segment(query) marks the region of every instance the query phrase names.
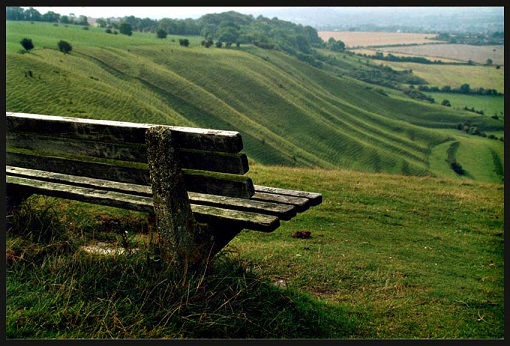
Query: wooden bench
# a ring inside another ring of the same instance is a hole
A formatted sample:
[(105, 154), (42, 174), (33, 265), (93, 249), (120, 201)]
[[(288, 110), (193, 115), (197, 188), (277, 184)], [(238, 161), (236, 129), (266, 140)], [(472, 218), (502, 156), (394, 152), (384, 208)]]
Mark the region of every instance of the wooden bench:
[(239, 132), (145, 124), (32, 114), (6, 112), (6, 187), (8, 212), (33, 193), (150, 213), (154, 215), (162, 249), (167, 261), (184, 268), (201, 263), (218, 252), (243, 229), (266, 232), (271, 232), (278, 228), (281, 220), (289, 220), (299, 213), (322, 202), (322, 194), (255, 185), (246, 174), (249, 170), (247, 156), (242, 153), (243, 145)]

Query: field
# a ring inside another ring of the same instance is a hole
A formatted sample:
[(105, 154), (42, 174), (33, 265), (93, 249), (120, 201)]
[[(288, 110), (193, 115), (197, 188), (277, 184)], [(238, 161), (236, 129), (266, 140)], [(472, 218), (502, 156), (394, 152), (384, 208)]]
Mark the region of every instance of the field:
[(477, 89), (481, 87), (485, 89), (494, 89), (501, 93), (505, 92), (504, 66), (498, 69), (493, 66), (478, 66), (456, 65), (446, 65), (428, 64), (408, 63), (381, 61), (385, 66), (389, 66), (397, 70), (407, 70), (411, 69), (415, 75), (421, 77), (427, 81), (430, 87), (439, 87), (440, 89), (444, 86), (450, 86), (453, 88), (459, 89), (462, 84), (469, 84), (471, 89)]
[[(321, 31), (318, 35), (325, 41), (332, 37), (345, 43), (347, 49), (356, 53), (375, 55), (375, 51), (379, 51), (396, 55), (400, 54), (412, 56), (421, 56), (429, 58), (430, 60), (455, 61), (472, 61), (481, 64), (485, 64), (488, 59), (492, 59), (494, 65), (504, 65), (504, 46), (478, 46), (462, 44), (446, 44), (441, 41), (432, 40), (434, 34), (402, 33), (366, 32), (327, 32)], [(367, 50), (366, 48), (377, 46), (377, 50)]]
[[(322, 192), (324, 203), (285, 223), (273, 233), (241, 232), (210, 265), (206, 276), (202, 272), (183, 280), (151, 265), (146, 218), (129, 212), (35, 196), (19, 216), (21, 227), (8, 232), (6, 245), (7, 275), (6, 335), (8, 339), (143, 338), (193, 339), (197, 338), (354, 339), (498, 339), (504, 336), (504, 187), (500, 184), (477, 183), (469, 180), (408, 177), (341, 170), (302, 169), (265, 166), (254, 164), (249, 174), (259, 184)], [(116, 255), (107, 256), (87, 253), (82, 246), (89, 244), (105, 244), (118, 250)], [(309, 239), (292, 238), (293, 233), (304, 230), (312, 232)], [(119, 230), (108, 231), (108, 224), (119, 224)], [(119, 234), (128, 231), (127, 245)]]
[(473, 95), (467, 95), (451, 93), (431, 92), (426, 92), (427, 95), (435, 99), (436, 103), (440, 103), (444, 100), (450, 101), (452, 107), (460, 109), (467, 107), (476, 111), (483, 111), (484, 114), (488, 116), (498, 116), (499, 118), (503, 118), (505, 113), (504, 104), (504, 97), (492, 97)]
[[(380, 48), (374, 49), (368, 48), (366, 48), (352, 49), (348, 51), (358, 54), (371, 56), (375, 55), (379, 52), (383, 52), (384, 47)], [(453, 63), (457, 63), (461, 62), (461, 61), (454, 59), (448, 59), (436, 57), (428, 57), (426, 58), (432, 61), (436, 60), (440, 60), (443, 62)], [(416, 55), (403, 53), (399, 53), (392, 50), (391, 52), (386, 52), (382, 55), (386, 56), (390, 53), (395, 56), (400, 57), (416, 57)], [(395, 50), (398, 50), (398, 47), (395, 47)]]
[(336, 40), (340, 40), (345, 43), (347, 49), (363, 47), (395, 45), (420, 44), (438, 43), (442, 42), (431, 39), (437, 35), (433, 34), (409, 33), (396, 33), (374, 32), (342, 32), (320, 31), (318, 33), (320, 38), (327, 42), (331, 37)]
[(445, 58), (446, 59), (452, 59), (460, 61), (472, 61), (479, 64), (485, 64), (489, 58), (493, 61), (493, 65), (504, 65), (504, 46), (479, 46), (460, 44), (432, 44), (430, 45), (420, 45), (405, 47), (381, 47), (380, 50), (386, 53), (401, 53), (416, 56), (430, 57), (432, 60)]

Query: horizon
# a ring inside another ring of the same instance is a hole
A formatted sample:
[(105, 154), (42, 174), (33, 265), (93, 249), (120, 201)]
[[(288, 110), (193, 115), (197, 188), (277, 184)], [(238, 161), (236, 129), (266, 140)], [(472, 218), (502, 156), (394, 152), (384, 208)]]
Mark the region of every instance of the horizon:
[(480, 7), (458, 6), (424, 6), (420, 7), (412, 6), (19, 6), (25, 10), (32, 8), (43, 14), (51, 11), (61, 15), (68, 15), (73, 14), (78, 17), (82, 15), (93, 18), (120, 18), (132, 16), (139, 18), (149, 18), (155, 20), (159, 20), (164, 18), (177, 19), (197, 19), (204, 15), (214, 13), (220, 13), (232, 11), (247, 15), (252, 15), (256, 17), (260, 15), (264, 16), (269, 12), (276, 12), (280, 11), (283, 19), (286, 10), (291, 9), (298, 9), (311, 8), (316, 9), (325, 8), (335, 10), (342, 9), (345, 14), (376, 12), (387, 13), (391, 14), (396, 12), (405, 11), (413, 12), (425, 9), (434, 9), (447, 12), (452, 10), (476, 8), (477, 9), (494, 9), (499, 8), (504, 10), (504, 6), (490, 6)]

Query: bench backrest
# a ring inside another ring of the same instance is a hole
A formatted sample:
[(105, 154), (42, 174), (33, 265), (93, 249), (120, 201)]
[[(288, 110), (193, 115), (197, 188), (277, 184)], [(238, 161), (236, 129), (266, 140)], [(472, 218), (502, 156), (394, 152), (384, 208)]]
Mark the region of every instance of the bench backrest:
[[(149, 127), (162, 125), (127, 123), (123, 122), (66, 117), (6, 112), (6, 165), (47, 171), (59, 173), (143, 185), (150, 185), (145, 139), (145, 132)], [(239, 132), (170, 126), (172, 133), (172, 143), (180, 158), (187, 190), (195, 192), (245, 198), (251, 197), (255, 192), (252, 180), (244, 175), (249, 169), (246, 155), (240, 152), (243, 148), (241, 136)]]

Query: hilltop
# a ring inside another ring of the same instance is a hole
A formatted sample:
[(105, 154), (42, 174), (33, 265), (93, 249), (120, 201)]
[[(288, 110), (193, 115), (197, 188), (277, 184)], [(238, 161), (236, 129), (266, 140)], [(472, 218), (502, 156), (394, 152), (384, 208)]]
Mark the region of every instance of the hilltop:
[[(251, 45), (220, 49), (200, 46), (201, 37), (189, 37), (190, 47), (179, 46), (179, 36), (170, 36), (163, 40), (150, 33), (138, 33), (132, 36), (112, 35), (99, 28), (84, 29), (78, 26), (58, 26), (47, 23), (6, 22), (7, 33), (6, 110), (9, 111), (187, 126), (218, 128), (239, 131), (244, 139), (245, 151), (252, 160), (264, 165), (353, 169), (361, 171), (423, 176), (458, 177), (450, 166), (453, 159), (461, 163), (465, 173), (461, 178), (502, 183), (503, 169), (503, 142), (466, 135), (456, 129), (460, 123), (476, 124), (481, 131), (503, 132), (503, 123), (490, 118), (412, 99), (397, 91), (364, 83), (323, 66), (319, 68), (279, 50), (270, 50)], [(37, 47), (29, 53), (20, 54), (19, 40), (29, 36)], [(68, 40), (73, 46), (72, 54), (63, 54), (55, 47), (58, 40)], [(357, 68), (359, 58), (348, 55), (341, 63), (347, 69)]]

